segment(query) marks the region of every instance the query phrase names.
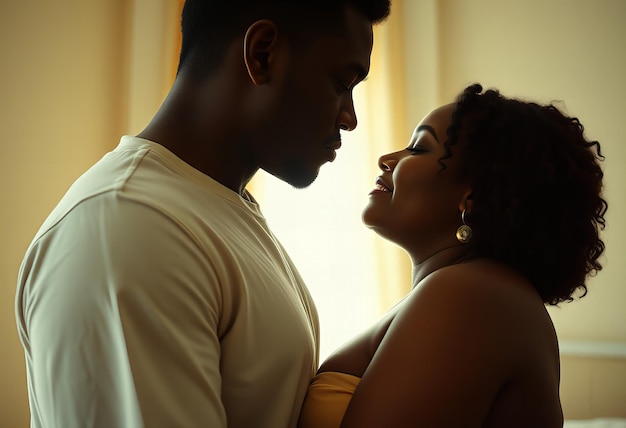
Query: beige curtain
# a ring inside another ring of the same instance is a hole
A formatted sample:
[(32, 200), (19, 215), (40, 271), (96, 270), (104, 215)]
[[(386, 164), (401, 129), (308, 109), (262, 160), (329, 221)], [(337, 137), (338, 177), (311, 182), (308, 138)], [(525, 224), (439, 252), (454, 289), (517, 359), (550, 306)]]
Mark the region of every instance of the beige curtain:
[[(405, 49), (404, 30), (402, 22), (405, 6), (405, 0), (395, 0), (388, 21), (374, 28), (374, 47), (371, 60), (370, 76), (364, 84), (365, 94), (358, 106), (363, 112), (359, 125), (366, 136), (366, 148), (369, 160), (365, 168), (369, 168), (371, 177), (377, 176), (380, 172), (377, 167), (377, 160), (381, 155), (398, 149), (408, 142), (412, 125), (407, 117), (404, 85), (405, 63)], [(378, 297), (377, 311), (383, 312), (395, 303), (410, 289), (411, 277), (411, 270), (406, 254), (394, 245), (376, 237), (368, 248), (377, 262), (372, 269), (376, 276), (376, 290)]]
[(156, 111), (165, 97), (173, 81), (178, 62), (178, 55), (180, 47), (180, 16), (183, 0), (134, 0), (131, 7), (129, 28), (130, 34), (129, 40), (128, 87), (128, 110), (127, 133), (134, 134), (142, 130)]
[[(433, 108), (443, 103), (440, 85), (439, 0), (393, 0), (391, 16), (384, 24), (375, 27), (375, 38), (370, 75), (365, 85), (365, 96), (360, 106), (368, 113), (360, 123), (367, 136), (367, 148), (370, 158), (368, 165), (375, 165), (375, 161), (380, 155), (406, 146), (415, 126)], [(384, 311), (405, 295), (411, 288), (411, 264), (405, 253), (394, 245), (377, 238), (369, 249), (379, 261), (376, 265), (379, 311)]]

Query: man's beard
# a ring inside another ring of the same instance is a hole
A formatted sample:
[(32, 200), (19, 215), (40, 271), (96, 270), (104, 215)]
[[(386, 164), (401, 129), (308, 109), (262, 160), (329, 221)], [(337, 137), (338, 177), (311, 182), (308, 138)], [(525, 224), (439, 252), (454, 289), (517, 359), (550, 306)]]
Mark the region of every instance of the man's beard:
[(312, 171), (300, 163), (291, 161), (283, 164), (279, 171), (274, 172), (268, 171), (273, 175), (283, 181), (298, 189), (302, 189), (307, 187), (315, 181), (319, 173), (320, 170)]

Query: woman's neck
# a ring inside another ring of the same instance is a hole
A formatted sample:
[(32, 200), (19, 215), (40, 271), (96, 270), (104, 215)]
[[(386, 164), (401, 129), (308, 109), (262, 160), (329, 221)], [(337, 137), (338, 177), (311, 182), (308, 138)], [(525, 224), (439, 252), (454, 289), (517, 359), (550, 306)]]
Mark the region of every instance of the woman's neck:
[(412, 288), (414, 288), (427, 276), (433, 272), (447, 266), (461, 263), (467, 260), (467, 247), (463, 244), (457, 244), (441, 248), (423, 259), (417, 260), (412, 257)]

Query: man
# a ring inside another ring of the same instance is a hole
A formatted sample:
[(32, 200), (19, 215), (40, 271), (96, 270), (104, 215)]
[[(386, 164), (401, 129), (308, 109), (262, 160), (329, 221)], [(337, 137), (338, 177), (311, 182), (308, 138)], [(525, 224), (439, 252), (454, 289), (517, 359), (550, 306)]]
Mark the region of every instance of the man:
[(332, 160), (341, 144), (339, 130), (352, 130), (357, 124), (351, 89), (367, 76), (372, 45), (372, 24), (385, 19), (389, 12), (389, 0), (233, 1), (186, 0), (182, 20), (183, 41), (178, 74), (169, 95), (149, 125), (136, 137), (124, 137), (118, 146), (78, 179), (41, 227), (26, 254), (19, 275), (17, 301), (18, 327), (26, 354), (32, 427), (295, 427), (308, 382), (318, 366), (318, 320), (313, 302), (295, 267), (266, 224), (257, 204), (244, 187), (260, 168), (299, 188), (313, 183), (322, 164)]

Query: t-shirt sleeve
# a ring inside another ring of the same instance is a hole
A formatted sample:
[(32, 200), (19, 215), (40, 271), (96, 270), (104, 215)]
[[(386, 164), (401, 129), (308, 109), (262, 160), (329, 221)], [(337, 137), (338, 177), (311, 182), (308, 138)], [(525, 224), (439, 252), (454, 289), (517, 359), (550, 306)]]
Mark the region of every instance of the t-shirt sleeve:
[(222, 300), (218, 276), (201, 243), (171, 214), (138, 202), (126, 200), (114, 194), (104, 194), (82, 203), (44, 233), (31, 246), (23, 263), (18, 286), (17, 312), (20, 334), (26, 350), (29, 389), (33, 425), (71, 427), (194, 427), (198, 426), (227, 427), (221, 395), (219, 326)]

